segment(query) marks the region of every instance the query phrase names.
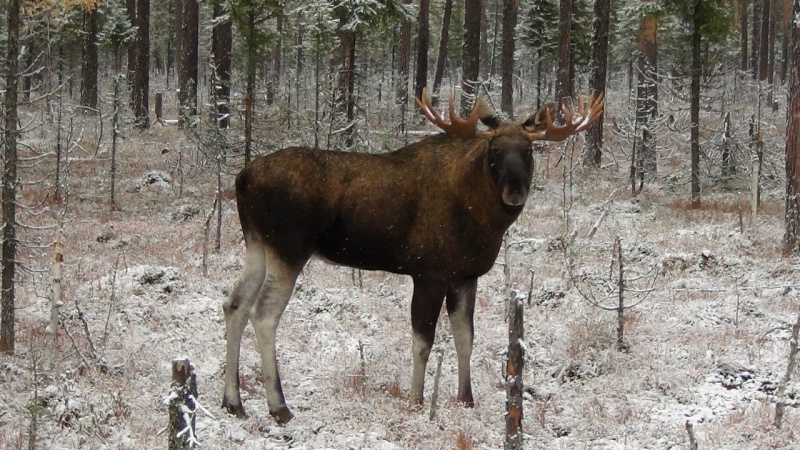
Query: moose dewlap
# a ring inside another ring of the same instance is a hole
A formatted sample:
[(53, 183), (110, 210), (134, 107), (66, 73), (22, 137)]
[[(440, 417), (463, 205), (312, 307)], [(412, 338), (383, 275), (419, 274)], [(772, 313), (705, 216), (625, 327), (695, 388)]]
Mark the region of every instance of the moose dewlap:
[[(251, 161), (236, 178), (236, 200), (246, 246), (244, 269), (224, 307), (226, 328), (226, 365), (222, 406), (235, 415), (245, 416), (239, 389), (239, 356), (242, 333), (249, 319), (252, 323), (258, 340), (270, 414), (283, 424), (294, 418), (283, 395), (277, 363), (275, 340), (279, 320), (288, 302), (298, 275), (313, 254), (335, 263), (365, 270), (380, 270), (412, 276), (414, 286), (411, 307), (413, 368), (410, 399), (422, 404), (425, 372), (442, 303), (446, 302), (458, 358), (458, 400), (468, 406), (474, 405), (469, 369), (473, 343), (473, 319), (477, 279), (491, 268), (497, 256), (504, 233), (521, 212), (527, 198), (533, 174), (532, 142), (538, 140), (562, 140), (587, 128), (603, 114), (603, 95), (579, 103), (578, 115), (563, 106), (567, 125), (555, 126), (550, 117), (555, 108), (550, 104), (522, 123), (501, 121), (481, 98), (466, 121), (455, 116), (451, 97), (449, 123), (435, 110), (425, 92), (417, 102), (425, 116), (446, 133), (430, 137), (390, 153), (378, 155), (358, 154), (297, 147), (287, 148)], [(480, 132), (476, 128), (479, 118), (489, 129)]]

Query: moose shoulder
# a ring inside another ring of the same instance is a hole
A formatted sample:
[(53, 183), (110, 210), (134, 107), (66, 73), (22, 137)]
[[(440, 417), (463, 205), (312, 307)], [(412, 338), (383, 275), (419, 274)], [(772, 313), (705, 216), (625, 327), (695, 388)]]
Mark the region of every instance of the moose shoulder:
[[(473, 317), (477, 279), (491, 268), (499, 251), (503, 235), (520, 213), (527, 198), (533, 172), (532, 140), (561, 140), (588, 127), (602, 114), (603, 96), (582, 103), (577, 118), (566, 108), (567, 125), (553, 126), (548, 106), (523, 123), (502, 123), (480, 98), (468, 120), (455, 117), (451, 99), (449, 123), (442, 118), (425, 95), (417, 102), (427, 118), (446, 132), (380, 156), (295, 147), (284, 149), (249, 163), (236, 178), (236, 201), (246, 244), (245, 268), (224, 306), (227, 346), (223, 406), (236, 415), (245, 415), (237, 384), (241, 336), (249, 318), (253, 324), (259, 344), (270, 413), (282, 424), (294, 417), (285, 402), (277, 366), (275, 340), (278, 323), (290, 297), (297, 276), (313, 254), (335, 263), (368, 270), (381, 270), (412, 276), (414, 288), (411, 304), (413, 369), (410, 398), (419, 403), (423, 401), (424, 376), (442, 303), (446, 301), (458, 357), (458, 400), (470, 406), (473, 402), (470, 377), (470, 362), (473, 338)], [(486, 131), (476, 131), (478, 118), (490, 128)]]

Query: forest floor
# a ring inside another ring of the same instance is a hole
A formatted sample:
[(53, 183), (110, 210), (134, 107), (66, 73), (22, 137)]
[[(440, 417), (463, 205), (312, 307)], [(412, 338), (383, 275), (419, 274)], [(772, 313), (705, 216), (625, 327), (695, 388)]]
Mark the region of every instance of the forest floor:
[[(457, 375), (454, 349), (446, 315), (441, 316), (434, 353), (444, 353), (436, 418), (428, 420), (436, 357), (429, 363), (424, 408), (414, 408), (407, 401), (411, 375), (410, 278), (378, 272), (357, 272), (314, 260), (304, 269), (279, 329), (278, 350), (285, 396), (297, 417), (286, 426), (277, 426), (268, 414), (254, 332), (249, 327), (243, 338), (241, 372), (247, 419), (234, 418), (220, 409), (225, 348), (222, 304), (242, 268), (244, 249), (233, 200), (225, 196), (220, 252), (210, 251), (207, 276), (203, 275), (204, 224), (216, 190), (213, 168), (201, 168), (182, 152), (183, 179), (177, 169), (179, 145), (186, 145), (179, 129), (157, 126), (148, 132), (129, 132), (119, 148), (118, 212), (108, 208), (108, 151), (73, 150), (67, 174), (70, 194), (66, 217), (62, 320), (52, 372), (43, 370), (43, 349), (50, 308), (48, 278), (50, 247), (23, 249), (21, 260), (42, 273), (23, 276), (17, 296), (17, 355), (0, 357), (0, 448), (27, 448), (32, 433), (38, 449), (148, 449), (164, 447), (172, 359), (188, 356), (196, 369), (200, 403), (212, 414), (197, 414), (197, 438), (204, 448), (305, 449), (499, 449), (503, 447), (505, 396), (501, 371), (508, 335), (505, 313), (508, 286), (525, 296), (525, 449), (688, 449), (687, 423), (692, 424), (700, 449), (787, 449), (800, 447), (800, 382), (790, 382), (783, 428), (774, 428), (775, 389), (787, 366), (790, 329), (800, 313), (800, 275), (797, 260), (782, 258), (783, 202), (781, 183), (767, 184), (757, 219), (750, 224), (746, 182), (740, 190), (706, 189), (701, 209), (688, 208), (688, 185), (656, 179), (634, 198), (628, 193), (627, 168), (611, 163), (596, 171), (578, 167), (565, 184), (563, 159), (541, 158), (532, 195), (510, 235), (511, 249), (479, 283), (472, 364), (476, 407), (468, 410), (455, 402)], [(607, 307), (616, 304), (613, 289), (587, 283), (607, 279), (616, 236), (620, 236), (629, 285), (628, 305), (648, 296), (624, 314), (626, 352), (617, 351), (617, 314), (594, 306), (581, 295), (591, 289)], [(571, 251), (575, 271), (566, 270), (565, 225), (577, 232)], [(687, 167), (685, 135), (674, 166), (665, 165), (667, 171)], [(51, 202), (38, 224), (52, 224), (59, 205)], [(586, 236), (606, 207), (610, 211), (592, 239)], [(32, 187), (22, 193), (29, 205), (43, 199)], [(52, 242), (55, 231), (51, 229), (40, 242)], [(228, 194), (233, 175), (224, 178)]]

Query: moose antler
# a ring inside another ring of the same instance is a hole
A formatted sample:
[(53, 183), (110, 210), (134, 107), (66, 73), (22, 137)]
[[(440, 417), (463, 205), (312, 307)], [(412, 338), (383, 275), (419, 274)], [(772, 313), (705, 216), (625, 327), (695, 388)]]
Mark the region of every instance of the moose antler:
[(440, 128), (449, 136), (467, 139), (479, 137), (484, 138), (489, 138), (495, 134), (491, 131), (477, 131), (476, 127), (480, 111), (485, 108), (483, 97), (478, 97), (472, 111), (467, 119), (462, 119), (456, 115), (453, 95), (451, 94), (449, 101), (449, 122), (447, 122), (432, 104), (427, 94), (427, 89), (423, 88), (422, 94), (421, 98), (415, 98), (416, 103), (421, 111), (430, 122)]
[(553, 123), (549, 109), (545, 110), (546, 128), (544, 131), (528, 131), (528, 136), (531, 141), (547, 140), (548, 141), (562, 141), (572, 135), (583, 131), (599, 119), (603, 112), (604, 106), (604, 94), (602, 93), (595, 98), (594, 92), (592, 93), (587, 104), (582, 95), (578, 97), (578, 117), (574, 116), (572, 111), (562, 99), (562, 109), (564, 113), (566, 125), (562, 126), (557, 126)]

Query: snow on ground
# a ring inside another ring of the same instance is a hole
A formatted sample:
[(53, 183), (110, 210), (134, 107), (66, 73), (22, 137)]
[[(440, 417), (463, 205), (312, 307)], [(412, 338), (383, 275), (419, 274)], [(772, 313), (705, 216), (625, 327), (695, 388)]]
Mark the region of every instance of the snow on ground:
[[(314, 260), (304, 269), (279, 329), (279, 361), (287, 400), (297, 417), (285, 427), (277, 426), (268, 414), (264, 389), (259, 383), (260, 361), (252, 329), (246, 331), (242, 347), (241, 376), (247, 419), (232, 418), (220, 409), (224, 363), (224, 328), (221, 305), (242, 267), (243, 249), (233, 203), (226, 201), (221, 253), (211, 253), (208, 278), (202, 271), (203, 224), (214, 186), (197, 184), (179, 199), (169, 173), (132, 166), (126, 180), (134, 189), (121, 193), (121, 213), (79, 214), (67, 227), (63, 327), (59, 332), (54, 372), (42, 371), (43, 332), (48, 318), (47, 286), (20, 286), (18, 354), (0, 359), (0, 422), (4, 431), (0, 448), (25, 448), (34, 416), (40, 449), (121, 449), (164, 448), (167, 414), (162, 400), (169, 392), (172, 359), (187, 355), (196, 369), (201, 402), (214, 416), (198, 415), (196, 435), (204, 448), (311, 449), (498, 449), (503, 447), (505, 393), (500, 382), (503, 350), (507, 344), (502, 253), (495, 268), (479, 281), (475, 346), (472, 362), (476, 408), (467, 410), (455, 402), (457, 376), (454, 349), (446, 318), (440, 322), (434, 354), (444, 351), (439, 407), (434, 421), (428, 419), (435, 364), (433, 356), (426, 385), (426, 405), (420, 409), (407, 404), (411, 367), (409, 303), (412, 287), (408, 278), (383, 273), (355, 272)], [(621, 187), (590, 174), (576, 177), (570, 219), (577, 231), (574, 261), (582, 274), (602, 277), (610, 267), (613, 236), (620, 236), (629, 273), (652, 274), (653, 293), (625, 315), (627, 353), (616, 351), (616, 315), (585, 302), (565, 268), (561, 182), (556, 178), (540, 178), (522, 217), (511, 230), (511, 287), (530, 298), (526, 310), (525, 422), (526, 449), (687, 449), (686, 421), (693, 423), (701, 449), (797, 448), (800, 384), (790, 382), (784, 428), (772, 428), (775, 389), (786, 368), (790, 327), (800, 311), (800, 281), (796, 261), (781, 258), (782, 219), (779, 204), (766, 208), (753, 228), (740, 229), (736, 209), (727, 205), (740, 199), (735, 193), (707, 197), (710, 208), (690, 210), (656, 185), (634, 198), (616, 193), (608, 216), (593, 239), (585, 238), (611, 192)]]

